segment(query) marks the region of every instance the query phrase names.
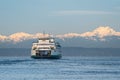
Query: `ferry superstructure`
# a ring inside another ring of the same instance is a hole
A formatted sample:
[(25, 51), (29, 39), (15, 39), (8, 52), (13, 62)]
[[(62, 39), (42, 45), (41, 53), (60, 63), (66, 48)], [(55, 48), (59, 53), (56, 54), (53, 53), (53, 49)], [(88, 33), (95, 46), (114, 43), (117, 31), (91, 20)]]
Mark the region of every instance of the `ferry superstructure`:
[(42, 37), (44, 38), (39, 38), (37, 42), (32, 44), (31, 55), (32, 58), (39, 59), (44, 59), (42, 58), (51, 59), (60, 59), (62, 57), (61, 50), (61, 45), (57, 42), (56, 42), (54, 38), (50, 37)]

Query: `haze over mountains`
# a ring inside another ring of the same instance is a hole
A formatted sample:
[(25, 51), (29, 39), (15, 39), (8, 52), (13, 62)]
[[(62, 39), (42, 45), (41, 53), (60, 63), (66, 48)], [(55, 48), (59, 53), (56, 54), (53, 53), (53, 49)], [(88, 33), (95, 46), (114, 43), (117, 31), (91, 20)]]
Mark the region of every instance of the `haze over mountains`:
[[(120, 48), (120, 32), (118, 32), (108, 26), (101, 26), (97, 28), (92, 31), (81, 33), (69, 33), (61, 35), (55, 35), (53, 36), (57, 38), (57, 42), (58, 40), (62, 45), (64, 47), (85, 47), (90, 48), (92, 47), (97, 48), (95, 47), (100, 48)], [(37, 40), (37, 38), (45, 36), (49, 36), (49, 34), (45, 34), (41, 33), (31, 34), (23, 32), (17, 32), (19, 33), (15, 33), (8, 36), (2, 35), (0, 35), (0, 44), (1, 44), (0, 48), (17, 48), (15, 47), (20, 48), (30, 48), (32, 46), (32, 42), (38, 41)]]

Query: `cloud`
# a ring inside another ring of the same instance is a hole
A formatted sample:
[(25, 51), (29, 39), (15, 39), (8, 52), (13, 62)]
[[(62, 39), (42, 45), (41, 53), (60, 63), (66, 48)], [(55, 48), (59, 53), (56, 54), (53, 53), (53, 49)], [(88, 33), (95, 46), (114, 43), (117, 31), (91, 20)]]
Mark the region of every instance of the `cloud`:
[(120, 6), (116, 6), (118, 7), (114, 7), (114, 9), (119, 10), (120, 10)]
[[(95, 29), (95, 30), (83, 33), (80, 34), (76, 33), (70, 33), (59, 35), (57, 35), (54, 37), (62, 39), (67, 38), (81, 37), (84, 38), (89, 39), (96, 40), (95, 37), (99, 38), (100, 40), (105, 41), (104, 37), (111, 36), (116, 36), (120, 37), (120, 32), (118, 32), (108, 26), (101, 26)], [(15, 33), (8, 36), (0, 35), (0, 41), (12, 41), (16, 43), (16, 42), (20, 42), (24, 40), (35, 39), (42, 37), (48, 37), (52, 35), (40, 33), (32, 34), (27, 33), (23, 32), (17, 32), (19, 33)]]
[(56, 11), (52, 12), (52, 15), (57, 16), (71, 15), (98, 15), (111, 14), (117, 14), (113, 12), (103, 11), (99, 11), (85, 10), (65, 10), (63, 11)]

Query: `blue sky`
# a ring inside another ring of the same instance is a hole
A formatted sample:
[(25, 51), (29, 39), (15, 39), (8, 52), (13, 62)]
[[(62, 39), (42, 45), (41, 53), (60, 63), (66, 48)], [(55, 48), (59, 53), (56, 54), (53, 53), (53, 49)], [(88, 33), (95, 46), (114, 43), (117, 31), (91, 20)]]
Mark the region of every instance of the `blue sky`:
[(120, 31), (120, 0), (0, 0), (0, 34), (7, 35), (9, 35), (17, 32), (21, 32), (34, 33), (41, 32), (45, 31), (46, 33), (57, 34), (63, 34), (73, 32), (78, 33), (82, 33), (88, 31), (90, 31), (100, 26), (109, 26), (114, 29), (118, 31)]

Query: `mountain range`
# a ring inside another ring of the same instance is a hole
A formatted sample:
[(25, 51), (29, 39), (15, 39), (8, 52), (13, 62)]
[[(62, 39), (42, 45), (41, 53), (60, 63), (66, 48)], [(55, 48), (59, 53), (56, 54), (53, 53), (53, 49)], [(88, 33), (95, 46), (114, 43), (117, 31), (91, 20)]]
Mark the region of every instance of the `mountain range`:
[[(78, 47), (97, 48), (95, 47), (100, 48), (120, 48), (120, 32), (118, 32), (108, 26), (99, 26), (99, 27), (95, 29), (92, 31), (81, 33), (71, 33), (56, 35), (51, 35), (53, 36), (55, 37), (57, 41), (59, 41), (62, 45), (64, 47)], [(0, 48), (30, 48), (32, 46), (32, 42), (36, 42), (37, 40), (37, 38), (45, 36), (47, 37), (50, 36), (49, 34), (45, 34), (41, 33), (31, 34), (23, 32), (17, 32), (19, 33), (15, 33), (8, 36), (2, 35), (0, 35)]]

